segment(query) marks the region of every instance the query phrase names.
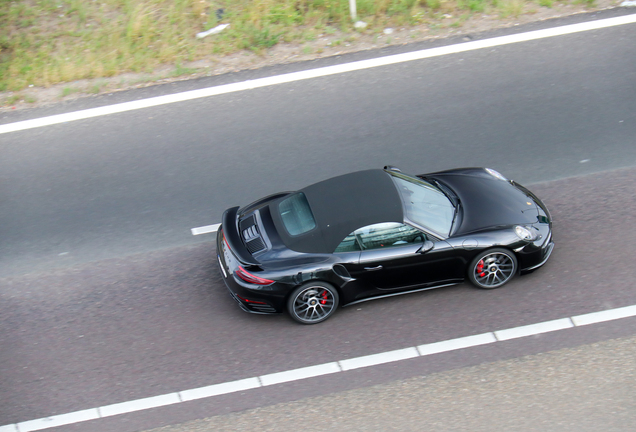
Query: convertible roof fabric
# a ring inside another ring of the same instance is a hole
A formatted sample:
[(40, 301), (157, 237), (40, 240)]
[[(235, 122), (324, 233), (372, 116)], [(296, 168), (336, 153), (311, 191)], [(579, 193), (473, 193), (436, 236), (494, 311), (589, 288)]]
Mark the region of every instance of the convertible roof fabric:
[(342, 175), (308, 186), (298, 191), (304, 193), (310, 206), (316, 221), (316, 227), (307, 233), (292, 237), (285, 229), (281, 220), (278, 205), (285, 197), (272, 203), (271, 212), (279, 234), (286, 246), (295, 251), (309, 253), (332, 253), (344, 238), (357, 229), (372, 224), (384, 222), (397, 222), (402, 223), (404, 219), (402, 202), (390, 175), (380, 168)]

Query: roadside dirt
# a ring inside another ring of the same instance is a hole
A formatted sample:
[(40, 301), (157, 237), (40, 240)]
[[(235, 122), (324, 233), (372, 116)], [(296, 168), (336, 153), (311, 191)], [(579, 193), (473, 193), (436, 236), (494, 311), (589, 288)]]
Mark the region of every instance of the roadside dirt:
[(37, 107), (54, 103), (102, 94), (207, 76), (211, 76), (274, 65), (304, 61), (395, 45), (402, 45), (414, 42), (465, 35), (468, 41), (471, 34), (567, 16), (613, 8), (619, 6), (622, 1), (612, 0), (596, 0), (594, 7), (587, 7), (581, 4), (554, 5), (550, 8), (527, 4), (523, 13), (517, 17), (502, 18), (498, 15), (476, 14), (463, 22), (459, 17), (447, 14), (438, 22), (422, 24), (417, 26), (388, 29), (376, 34), (368, 31), (346, 33), (328, 28), (313, 41), (303, 42), (281, 43), (259, 55), (249, 51), (245, 51), (221, 57), (217, 56), (184, 64), (181, 68), (189, 73), (179, 75), (173, 66), (162, 67), (151, 73), (128, 73), (108, 78), (91, 79), (59, 84), (47, 88), (31, 87), (18, 92), (0, 92), (0, 112)]

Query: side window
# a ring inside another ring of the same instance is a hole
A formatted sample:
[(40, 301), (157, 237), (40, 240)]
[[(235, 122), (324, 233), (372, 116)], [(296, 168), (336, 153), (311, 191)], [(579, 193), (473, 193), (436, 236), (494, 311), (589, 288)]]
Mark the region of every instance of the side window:
[(376, 249), (399, 246), (414, 243), (423, 243), (427, 238), (426, 234), (406, 224), (391, 222), (366, 226), (355, 231), (347, 236), (336, 249), (335, 252), (344, 252)]
[(355, 233), (351, 233), (342, 241), (336, 249), (335, 252), (348, 252), (359, 251), (361, 250), (355, 236)]
[(376, 249), (403, 245), (411, 243), (423, 243), (426, 239), (426, 235), (422, 232), (408, 225), (398, 223), (390, 222), (372, 225), (356, 230), (354, 234), (364, 250)]

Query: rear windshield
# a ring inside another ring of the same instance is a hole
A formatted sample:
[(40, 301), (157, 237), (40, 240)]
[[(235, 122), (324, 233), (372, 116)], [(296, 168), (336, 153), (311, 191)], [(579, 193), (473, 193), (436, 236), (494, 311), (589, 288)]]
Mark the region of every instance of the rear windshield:
[(281, 201), (278, 207), (285, 228), (291, 236), (297, 236), (305, 233), (315, 228), (316, 223), (310, 207), (304, 194), (302, 192), (293, 195)]

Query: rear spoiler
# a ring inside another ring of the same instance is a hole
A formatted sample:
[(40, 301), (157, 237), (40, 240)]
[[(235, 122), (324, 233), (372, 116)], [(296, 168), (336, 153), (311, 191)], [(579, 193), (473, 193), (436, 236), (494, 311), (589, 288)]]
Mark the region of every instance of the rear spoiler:
[(228, 209), (223, 213), (222, 222), (222, 230), (226, 240), (232, 252), (242, 264), (258, 266), (260, 263), (254, 259), (254, 258), (245, 247), (240, 237), (238, 226), (238, 219), (237, 217), (239, 206)]

